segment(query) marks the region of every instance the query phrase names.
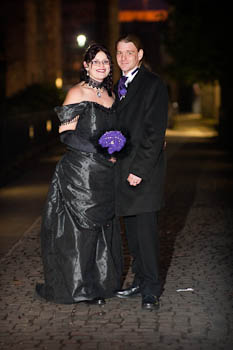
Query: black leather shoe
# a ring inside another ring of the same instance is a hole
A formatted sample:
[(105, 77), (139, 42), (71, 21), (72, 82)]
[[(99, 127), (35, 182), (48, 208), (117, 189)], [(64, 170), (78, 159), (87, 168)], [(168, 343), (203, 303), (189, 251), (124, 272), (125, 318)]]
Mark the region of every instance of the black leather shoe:
[(154, 310), (158, 310), (159, 308), (159, 300), (157, 296), (151, 295), (143, 295), (142, 298), (142, 309), (145, 310), (153, 311)]
[(91, 305), (97, 305), (101, 306), (106, 304), (106, 302), (104, 298), (99, 297), (91, 300), (84, 301), (88, 304)]
[(121, 298), (127, 298), (139, 295), (140, 293), (140, 287), (138, 286), (134, 286), (136, 287), (131, 287), (126, 289), (120, 290), (116, 292), (115, 291), (115, 296)]

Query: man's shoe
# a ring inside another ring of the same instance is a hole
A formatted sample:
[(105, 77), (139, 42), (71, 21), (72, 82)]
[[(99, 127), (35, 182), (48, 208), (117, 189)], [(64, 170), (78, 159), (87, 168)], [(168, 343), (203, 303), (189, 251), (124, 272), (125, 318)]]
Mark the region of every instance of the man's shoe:
[(121, 298), (127, 298), (136, 296), (140, 294), (140, 287), (138, 286), (134, 286), (136, 287), (131, 287), (126, 289), (120, 290), (116, 292), (115, 291), (115, 296)]
[(106, 304), (106, 302), (104, 298), (99, 297), (91, 300), (86, 300), (85, 302), (89, 305), (97, 305), (102, 306)]
[(145, 310), (153, 311), (154, 310), (158, 310), (159, 308), (159, 300), (157, 296), (151, 295), (143, 295), (142, 298), (142, 309)]

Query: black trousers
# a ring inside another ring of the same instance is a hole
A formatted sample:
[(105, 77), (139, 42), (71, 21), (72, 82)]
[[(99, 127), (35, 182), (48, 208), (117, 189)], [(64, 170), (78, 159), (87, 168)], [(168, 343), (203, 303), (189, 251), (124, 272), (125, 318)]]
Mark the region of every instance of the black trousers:
[(161, 285), (159, 277), (158, 255), (159, 253), (159, 245), (157, 212), (149, 212), (131, 216), (124, 216), (125, 231), (128, 243), (128, 247), (131, 255), (133, 257), (132, 270), (134, 274), (134, 279), (133, 286), (140, 285), (141, 293), (146, 295), (149, 294), (160, 296), (161, 292)]

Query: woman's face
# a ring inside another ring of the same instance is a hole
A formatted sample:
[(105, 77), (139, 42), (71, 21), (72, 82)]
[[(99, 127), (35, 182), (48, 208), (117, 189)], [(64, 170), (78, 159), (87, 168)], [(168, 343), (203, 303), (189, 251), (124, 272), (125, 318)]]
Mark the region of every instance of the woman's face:
[(91, 78), (97, 81), (102, 82), (108, 75), (110, 71), (110, 62), (107, 56), (103, 51), (99, 51), (91, 62), (87, 63), (88, 62), (84, 62), (84, 66), (88, 73), (90, 77)]

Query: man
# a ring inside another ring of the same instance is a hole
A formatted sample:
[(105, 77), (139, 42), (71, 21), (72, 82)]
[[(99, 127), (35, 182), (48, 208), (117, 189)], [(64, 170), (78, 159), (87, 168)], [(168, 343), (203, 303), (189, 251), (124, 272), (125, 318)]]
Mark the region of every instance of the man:
[(144, 53), (138, 38), (128, 35), (119, 39), (116, 44), (116, 54), (117, 62), (122, 72), (122, 77), (117, 85), (117, 105), (118, 129), (128, 130), (130, 135), (131, 151), (126, 157), (119, 160), (116, 165), (116, 214), (124, 218), (124, 225), (130, 253), (133, 257), (132, 270), (134, 274), (134, 281), (130, 287), (116, 292), (116, 296), (122, 298), (131, 297), (140, 294), (142, 295), (142, 309), (153, 310), (159, 308), (159, 297), (161, 293), (161, 284), (159, 279), (158, 258), (158, 237), (157, 214), (163, 203), (163, 191), (165, 176), (165, 160), (164, 153), (165, 133), (167, 124), (168, 98), (166, 86), (159, 77), (145, 68), (141, 62)]

